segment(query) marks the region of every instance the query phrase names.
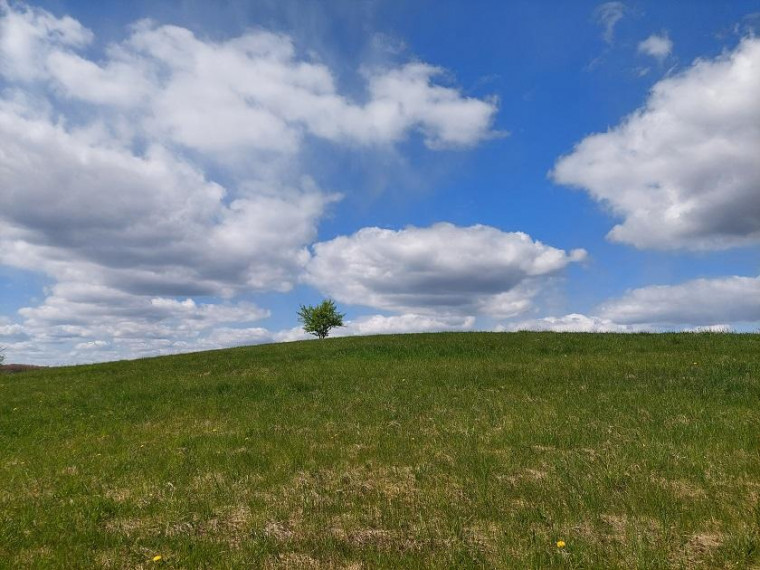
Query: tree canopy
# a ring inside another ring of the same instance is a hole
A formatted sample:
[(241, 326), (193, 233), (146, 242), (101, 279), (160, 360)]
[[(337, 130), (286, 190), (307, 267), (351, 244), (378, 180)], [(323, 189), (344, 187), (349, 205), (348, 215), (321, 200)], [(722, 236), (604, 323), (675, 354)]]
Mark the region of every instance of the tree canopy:
[(299, 321), (303, 324), (304, 331), (314, 335), (321, 339), (327, 337), (331, 328), (343, 326), (343, 317), (346, 315), (338, 312), (335, 302), (329, 299), (327, 299), (315, 306), (309, 306), (301, 305), (298, 314)]

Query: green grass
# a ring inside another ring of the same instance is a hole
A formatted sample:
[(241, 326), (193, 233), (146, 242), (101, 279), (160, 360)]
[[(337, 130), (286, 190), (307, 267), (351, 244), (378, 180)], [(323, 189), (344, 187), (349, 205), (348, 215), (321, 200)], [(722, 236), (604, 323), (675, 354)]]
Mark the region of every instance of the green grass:
[(254, 347), (0, 376), (0, 568), (453, 568), (668, 568), (760, 568), (760, 335), (683, 334), (623, 335), (465, 333), (348, 338)]

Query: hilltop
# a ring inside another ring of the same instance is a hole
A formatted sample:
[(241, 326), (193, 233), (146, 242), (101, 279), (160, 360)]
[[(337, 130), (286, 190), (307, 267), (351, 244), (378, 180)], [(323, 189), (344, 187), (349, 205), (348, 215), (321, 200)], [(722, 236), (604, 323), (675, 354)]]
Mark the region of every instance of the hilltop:
[(0, 377), (0, 568), (457, 568), (752, 568), (760, 563), (760, 335), (664, 334), (443, 333), (336, 339), (269, 345), (114, 363), (35, 370)]

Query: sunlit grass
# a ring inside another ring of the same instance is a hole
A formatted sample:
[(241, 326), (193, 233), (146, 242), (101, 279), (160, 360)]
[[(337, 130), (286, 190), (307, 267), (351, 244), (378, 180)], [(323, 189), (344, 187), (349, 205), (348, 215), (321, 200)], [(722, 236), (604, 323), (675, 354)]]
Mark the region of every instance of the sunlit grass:
[(0, 567), (15, 568), (627, 568), (758, 568), (760, 564), (760, 336), (707, 334), (640, 335), (508, 334), (467, 333), (331, 339), (0, 376)]

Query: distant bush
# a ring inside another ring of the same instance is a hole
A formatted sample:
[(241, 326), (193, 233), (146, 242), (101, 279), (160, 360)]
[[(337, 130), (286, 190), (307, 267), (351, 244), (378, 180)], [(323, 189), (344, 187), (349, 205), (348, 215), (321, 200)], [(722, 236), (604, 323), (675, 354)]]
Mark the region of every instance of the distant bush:
[(28, 365), (23, 364), (7, 364), (3, 365), (0, 365), (0, 373), (17, 373), (35, 370), (37, 370), (45, 367), (42, 366)]
[(307, 306), (301, 305), (298, 314), (299, 321), (303, 324), (304, 331), (314, 335), (321, 339), (327, 337), (331, 328), (343, 326), (343, 318), (345, 315), (338, 312), (334, 301), (328, 299), (316, 306)]

